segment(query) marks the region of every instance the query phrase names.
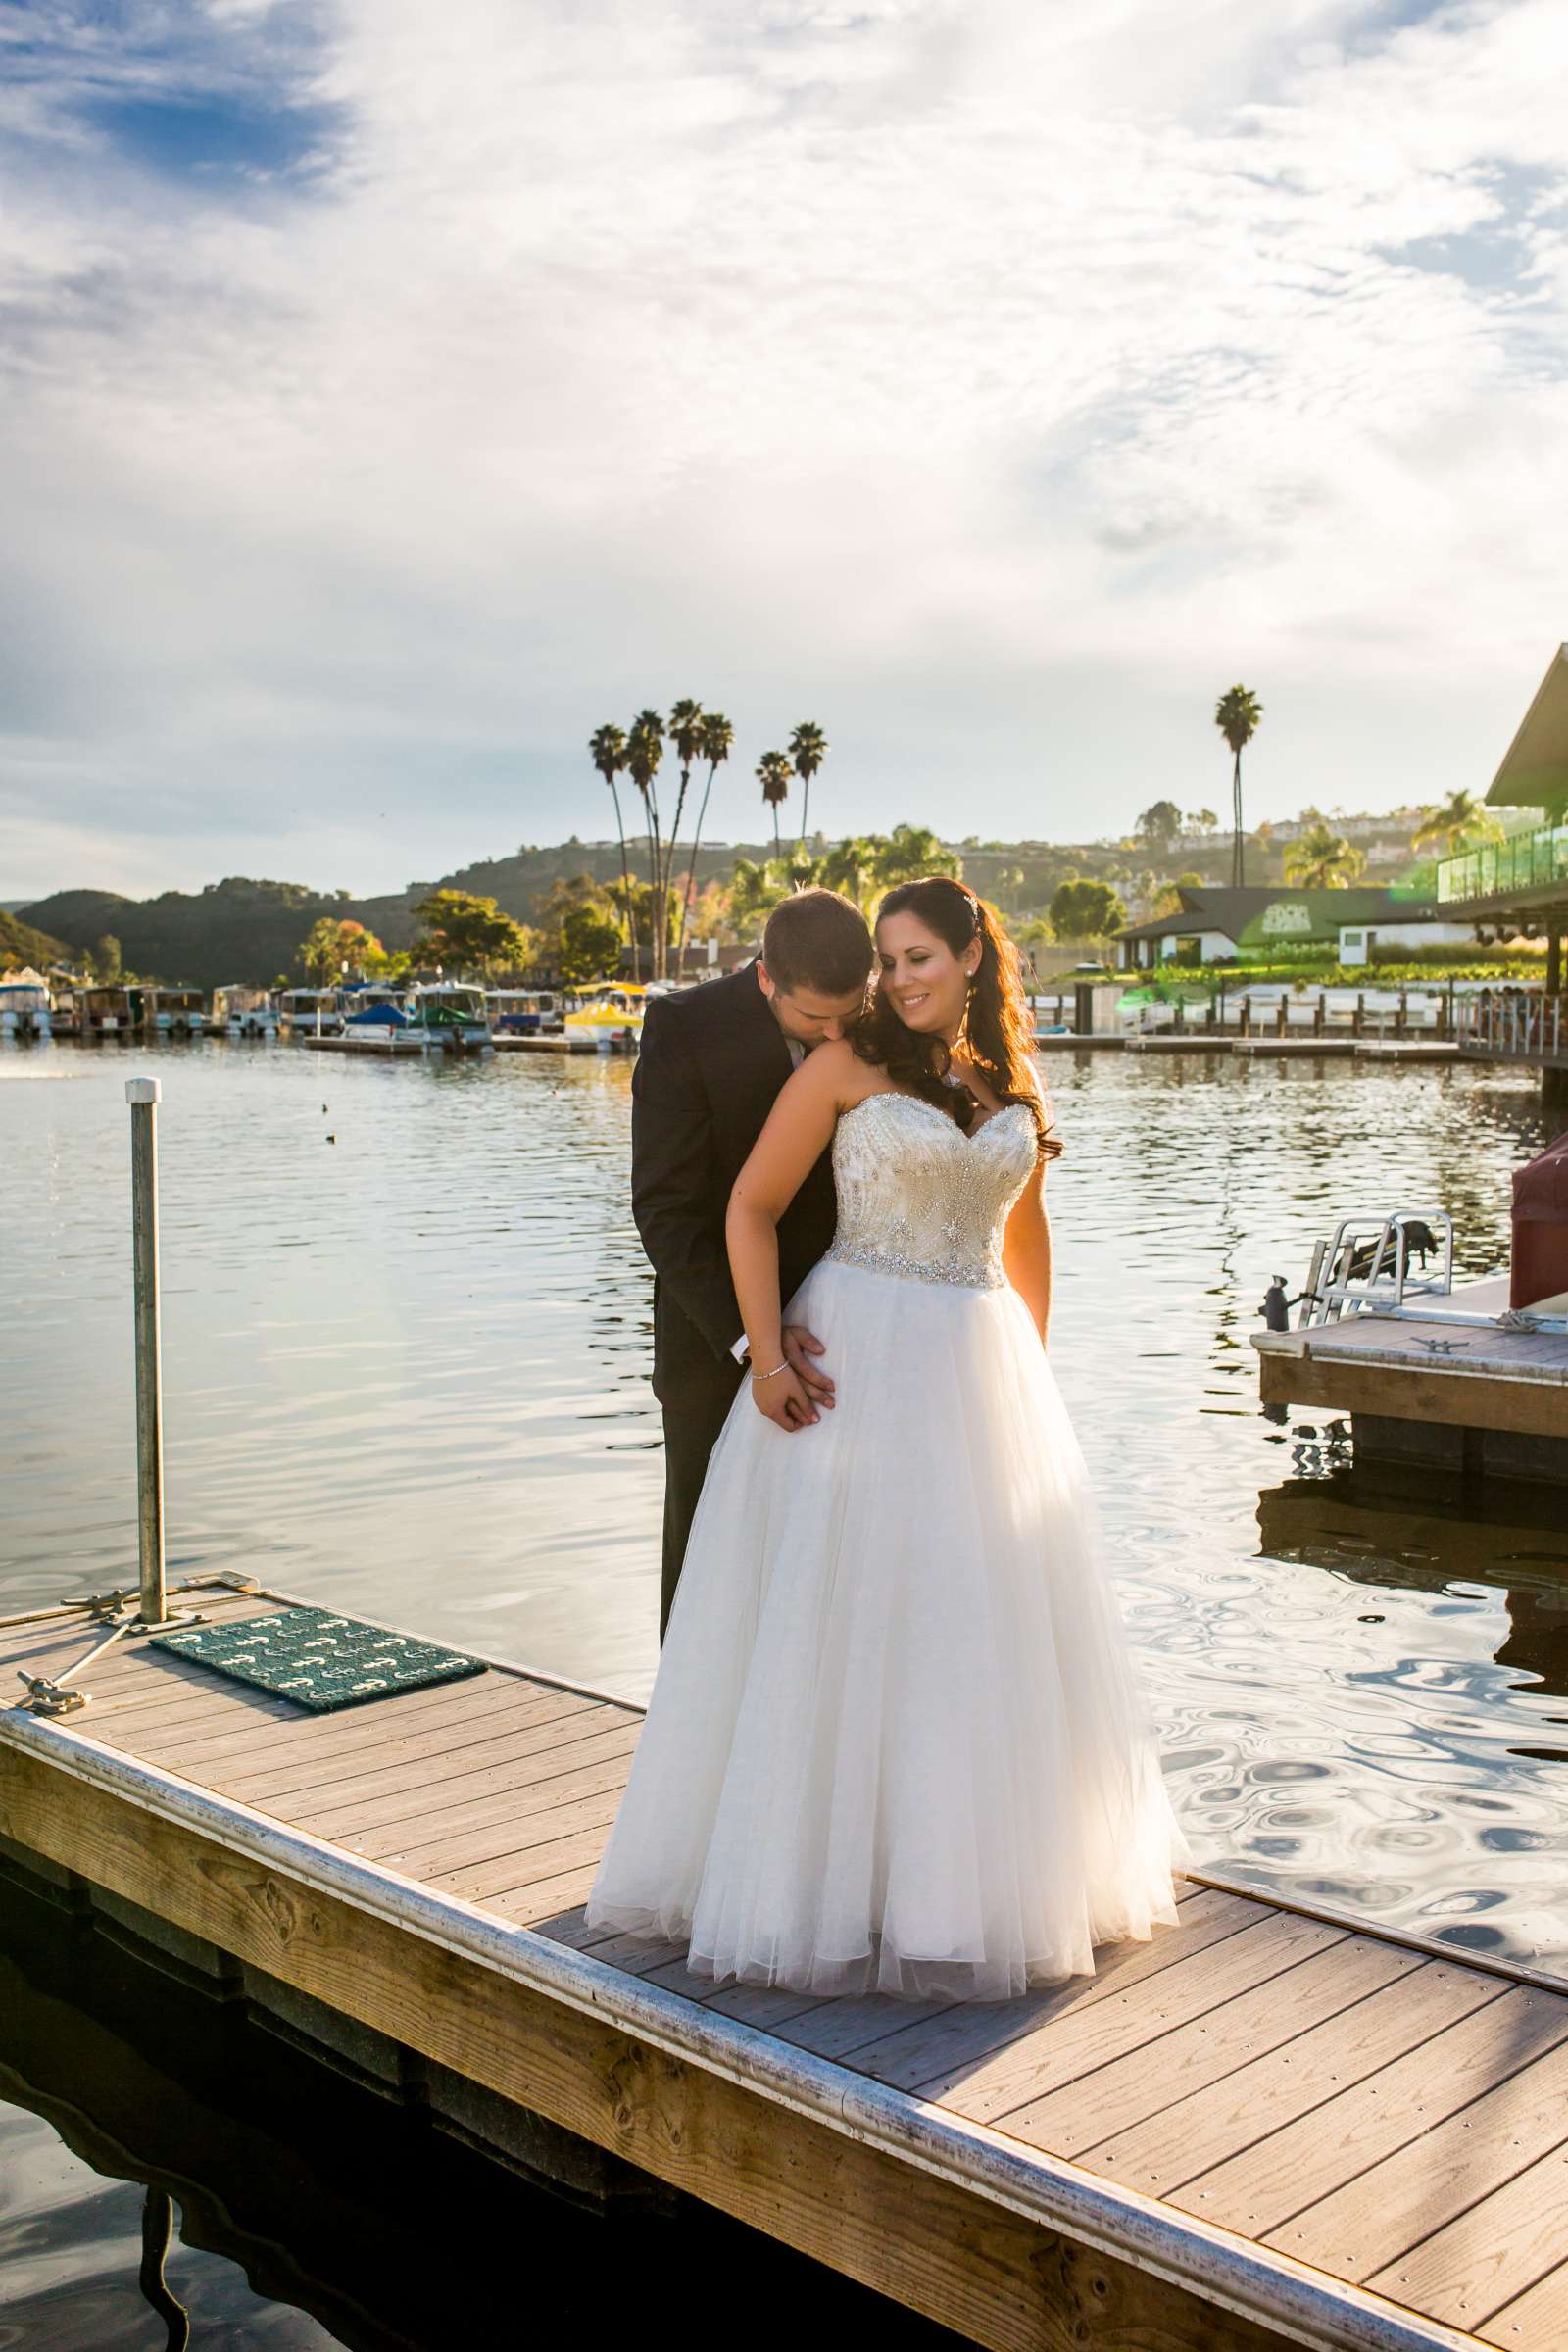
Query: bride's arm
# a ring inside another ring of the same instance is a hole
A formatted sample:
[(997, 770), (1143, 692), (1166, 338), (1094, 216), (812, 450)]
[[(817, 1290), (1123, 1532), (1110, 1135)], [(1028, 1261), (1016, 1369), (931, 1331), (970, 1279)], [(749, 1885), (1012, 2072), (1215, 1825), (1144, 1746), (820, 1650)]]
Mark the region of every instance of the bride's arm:
[(781, 1091), (765, 1125), (732, 1189), (726, 1216), (726, 1245), (751, 1358), (754, 1399), (768, 1418), (790, 1431), (808, 1425), (819, 1416), (793, 1369), (773, 1370), (784, 1363), (777, 1225), (830, 1139), (839, 1113), (858, 1095), (857, 1074), (864, 1069), (846, 1044), (821, 1045), (808, 1055)]
[(1022, 1298), (1046, 1345), (1052, 1298), (1052, 1241), (1045, 1198), (1045, 1164), (1042, 1160), (1008, 1216), (1004, 1233), (1003, 1255), (1006, 1278)]

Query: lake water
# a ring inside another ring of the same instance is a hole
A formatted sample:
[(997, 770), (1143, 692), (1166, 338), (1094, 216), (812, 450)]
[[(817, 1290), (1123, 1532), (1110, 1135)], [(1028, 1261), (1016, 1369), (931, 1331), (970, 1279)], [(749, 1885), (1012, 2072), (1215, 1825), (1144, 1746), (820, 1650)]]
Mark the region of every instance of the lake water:
[[(160, 1073), (168, 1502), (172, 1573), (232, 1566), (290, 1591), (641, 1698), (656, 1665), (660, 1425), (648, 1389), (651, 1285), (627, 1208), (628, 1064), (528, 1055), (397, 1064), (215, 1041), (135, 1052), (60, 1045), (0, 1051), (0, 1298), (6, 1329), (0, 1608), (25, 1607), (135, 1578), (125, 1075), (152, 1066)], [(1506, 1072), (1057, 1054), (1046, 1063), (1065, 1151), (1050, 1177), (1058, 1271), (1052, 1352), (1099, 1488), (1123, 1603), (1157, 1719), (1172, 1788), (1201, 1867), (1568, 1973), (1568, 1507), (1550, 1488), (1494, 1491), (1484, 1512), (1434, 1481), (1349, 1471), (1322, 1414), (1264, 1415), (1249, 1337), (1271, 1273), (1299, 1284), (1313, 1237), (1346, 1209), (1448, 1207), (1467, 1273), (1505, 1261), (1510, 1172), (1551, 1139), (1537, 1094)], [(303, 2345), (332, 2338), (266, 2303), (253, 2340)]]

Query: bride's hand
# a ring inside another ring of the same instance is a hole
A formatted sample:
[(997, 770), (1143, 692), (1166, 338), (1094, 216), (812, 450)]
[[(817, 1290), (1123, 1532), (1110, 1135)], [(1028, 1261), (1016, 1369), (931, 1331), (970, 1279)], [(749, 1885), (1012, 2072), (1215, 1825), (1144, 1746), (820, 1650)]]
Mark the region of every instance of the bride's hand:
[(778, 1427), (790, 1434), (816, 1422), (819, 1417), (803, 1383), (793, 1368), (787, 1365), (770, 1378), (752, 1381), (752, 1396), (759, 1410)]
[(782, 1354), (802, 1383), (814, 1408), (833, 1410), (836, 1400), (834, 1382), (814, 1360), (824, 1353), (823, 1344), (804, 1325), (785, 1325), (782, 1335)]

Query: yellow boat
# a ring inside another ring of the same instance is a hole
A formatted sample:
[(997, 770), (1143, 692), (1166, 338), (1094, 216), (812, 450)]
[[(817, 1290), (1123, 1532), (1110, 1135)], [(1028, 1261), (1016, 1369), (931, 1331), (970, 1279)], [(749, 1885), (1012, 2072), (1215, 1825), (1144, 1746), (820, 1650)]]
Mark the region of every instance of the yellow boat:
[(607, 983), (574, 992), (571, 1007), (564, 1015), (564, 1028), (568, 1039), (591, 1039), (601, 1051), (634, 1047), (640, 1038), (646, 1006), (647, 989), (636, 984)]

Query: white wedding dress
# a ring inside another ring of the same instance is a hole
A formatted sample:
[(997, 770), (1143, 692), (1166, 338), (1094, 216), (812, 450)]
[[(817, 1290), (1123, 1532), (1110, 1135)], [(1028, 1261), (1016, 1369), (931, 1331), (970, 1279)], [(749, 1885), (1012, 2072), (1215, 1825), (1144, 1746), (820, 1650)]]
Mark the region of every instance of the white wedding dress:
[(1002, 1273), (1002, 1228), (1035, 1164), (1035, 1125), (1024, 1108), (1007, 1106), (967, 1136), (937, 1106), (906, 1094), (879, 1093), (841, 1117), (833, 1146), (840, 1219), (833, 1245), (787, 1309), (823, 1341), (839, 1402), (808, 1429), (788, 1435), (759, 1413), (744, 1383), (711, 1458), (630, 1780), (586, 1909), (589, 1927), (685, 1942), (696, 1974), (834, 1994), (879, 1990), (916, 1998), (1000, 1998), (1093, 1968), (1092, 1947), (1174, 1921), (1172, 1875), (1189, 1857), (1168, 1799), (1099, 1544), (1079, 1447), (1030, 1315)]

